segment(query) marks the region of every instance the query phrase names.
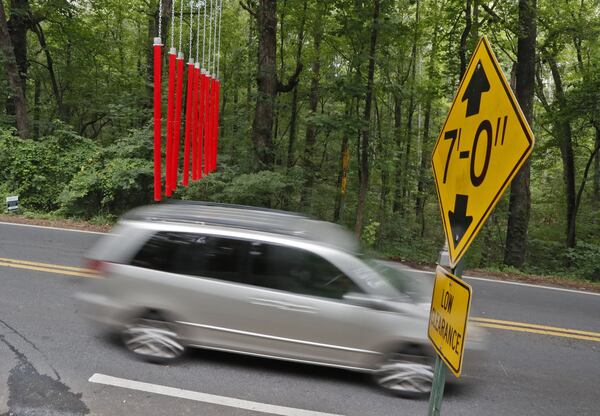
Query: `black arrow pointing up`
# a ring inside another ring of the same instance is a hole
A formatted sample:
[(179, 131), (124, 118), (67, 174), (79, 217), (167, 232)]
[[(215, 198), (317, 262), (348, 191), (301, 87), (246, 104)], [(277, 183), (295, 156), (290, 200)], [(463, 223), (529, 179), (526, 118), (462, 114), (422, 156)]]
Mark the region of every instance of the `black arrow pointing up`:
[(480, 60), (478, 62), (476, 68), (472, 75), (465, 92), (461, 100), (463, 102), (467, 100), (467, 104), (466, 117), (478, 114), (480, 109), (481, 95), (485, 92), (490, 90), (490, 85)]
[(467, 229), (473, 220), (473, 216), (467, 216), (466, 213), (468, 201), (468, 196), (466, 195), (456, 194), (455, 205), (454, 211), (448, 211), (448, 214), (450, 222), (450, 226), (455, 247), (456, 247), (464, 235)]

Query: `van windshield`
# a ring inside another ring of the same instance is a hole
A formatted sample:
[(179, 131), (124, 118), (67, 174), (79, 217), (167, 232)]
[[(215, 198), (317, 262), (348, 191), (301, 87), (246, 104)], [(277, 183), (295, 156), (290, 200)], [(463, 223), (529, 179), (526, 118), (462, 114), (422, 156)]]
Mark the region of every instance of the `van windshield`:
[(429, 281), (425, 281), (411, 276), (410, 275), (391, 263), (378, 260), (365, 256), (361, 258), (366, 264), (376, 272), (389, 284), (397, 291), (403, 295), (409, 296), (413, 301), (418, 302), (427, 301), (431, 294), (431, 285), (428, 285)]

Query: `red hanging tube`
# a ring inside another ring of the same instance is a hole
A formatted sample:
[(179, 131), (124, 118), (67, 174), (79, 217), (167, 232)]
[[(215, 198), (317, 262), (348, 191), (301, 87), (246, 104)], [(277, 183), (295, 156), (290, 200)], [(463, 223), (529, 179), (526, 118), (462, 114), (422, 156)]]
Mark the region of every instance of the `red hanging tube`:
[(209, 173), (210, 143), (209, 131), (208, 124), (208, 117), (209, 101), (208, 96), (210, 88), (210, 75), (205, 75), (203, 80), (204, 82), (204, 92), (205, 114), (203, 124), (203, 130), (204, 138), (203, 142), (204, 156), (203, 172), (205, 176)]
[(171, 177), (172, 181), (171, 187), (173, 192), (176, 189), (178, 180), (179, 161), (180, 138), (182, 105), (183, 73), (184, 64), (183, 59), (183, 53), (180, 52), (177, 58), (177, 70), (176, 93), (175, 123), (174, 130), (174, 144), (172, 150), (172, 173)]
[(171, 177), (172, 173), (172, 156), (174, 136), (174, 131), (175, 90), (176, 60), (176, 52), (174, 48), (171, 48), (168, 55), (168, 81), (167, 114), (167, 125), (166, 148), (166, 155), (165, 160), (166, 168), (165, 172), (166, 176), (165, 189), (165, 193), (168, 198), (172, 195), (172, 181)]
[(198, 81), (199, 69), (198, 64), (195, 64), (193, 71), (194, 76), (192, 90), (193, 90), (192, 99), (192, 115), (191, 138), (190, 137), (191, 145), (191, 157), (192, 167), (191, 172), (192, 180), (196, 180), (196, 169), (197, 159), (196, 161), (197, 146), (196, 137), (197, 133), (198, 111)]
[(207, 127), (208, 153), (208, 173), (212, 172), (213, 154), (212, 150), (213, 148), (213, 123), (212, 125), (214, 101), (213, 99), (214, 93), (214, 79), (211, 75), (208, 80), (209, 87), (207, 90), (207, 100), (208, 104), (207, 121), (206, 123)]
[(197, 90), (196, 103), (196, 113), (195, 136), (195, 142), (196, 150), (194, 156), (195, 165), (194, 170), (193, 169), (195, 180), (200, 179), (199, 170), (199, 157), (201, 154), (201, 149), (199, 148), (199, 144), (200, 140), (199, 136), (201, 132), (200, 128), (202, 116), (201, 109), (201, 79), (202, 75), (200, 67), (198, 67), (197, 70), (196, 86)]
[(211, 168), (211, 172), (215, 171), (216, 163), (217, 136), (218, 134), (216, 120), (218, 108), (217, 109), (218, 104), (217, 97), (217, 82), (216, 77), (213, 81), (213, 87), (212, 94), (213, 106), (211, 122), (212, 124), (211, 131), (212, 129), (212, 155), (211, 159), (212, 161)]
[(199, 111), (198, 136), (198, 153), (197, 176), (202, 179), (203, 175), (203, 153), (205, 156), (205, 151), (204, 146), (205, 140), (204, 133), (206, 121), (206, 76), (203, 69), (202, 69), (200, 77)]
[(184, 186), (188, 186), (189, 180), (189, 169), (190, 135), (192, 123), (192, 97), (193, 73), (194, 65), (192, 62), (188, 62), (187, 67), (187, 85), (186, 104), (185, 127), (184, 152), (183, 181), (182, 181)]
[(161, 173), (161, 99), (161, 65), (162, 51), (161, 38), (157, 36), (154, 40), (153, 50), (154, 52), (154, 147), (153, 151), (154, 161), (154, 201), (161, 201), (161, 184), (162, 180)]
[(215, 124), (214, 147), (213, 171), (217, 169), (218, 151), (219, 125), (219, 113), (220, 109), (219, 105), (220, 101), (220, 80), (217, 79), (215, 83), (216, 84), (215, 101), (216, 102), (215, 109)]

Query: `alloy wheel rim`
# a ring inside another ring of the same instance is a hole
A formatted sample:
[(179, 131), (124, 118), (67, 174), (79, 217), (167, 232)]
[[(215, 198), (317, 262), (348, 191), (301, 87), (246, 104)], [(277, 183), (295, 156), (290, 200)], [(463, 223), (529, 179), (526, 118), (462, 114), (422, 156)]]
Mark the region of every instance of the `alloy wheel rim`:
[(124, 332), (124, 343), (129, 350), (137, 354), (149, 357), (163, 359), (173, 359), (182, 354), (184, 348), (177, 340), (177, 334), (165, 324), (150, 320), (144, 319), (140, 319), (128, 327)]
[(376, 373), (376, 379), (379, 385), (384, 388), (395, 392), (413, 394), (425, 394), (430, 392), (433, 379), (433, 366), (426, 357), (397, 355), (389, 358), (379, 368)]

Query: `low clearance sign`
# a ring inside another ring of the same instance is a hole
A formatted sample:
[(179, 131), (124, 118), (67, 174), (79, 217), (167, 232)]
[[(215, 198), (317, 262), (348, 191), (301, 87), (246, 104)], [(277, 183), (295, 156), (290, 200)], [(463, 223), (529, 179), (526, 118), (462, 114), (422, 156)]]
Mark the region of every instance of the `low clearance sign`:
[(472, 290), (470, 286), (438, 265), (436, 272), (428, 329), (428, 338), (439, 355), (457, 377), (461, 374), (467, 325), (470, 307)]

